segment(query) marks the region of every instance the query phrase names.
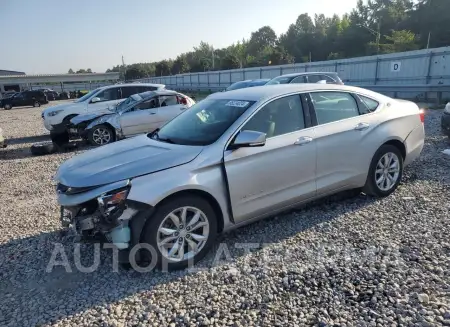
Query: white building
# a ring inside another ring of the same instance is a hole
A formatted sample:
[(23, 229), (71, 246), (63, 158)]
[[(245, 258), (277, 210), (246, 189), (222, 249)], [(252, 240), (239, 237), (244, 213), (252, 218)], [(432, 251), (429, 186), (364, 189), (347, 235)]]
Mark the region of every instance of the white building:
[[(84, 89), (90, 90), (97, 87), (117, 82), (119, 79), (119, 73), (97, 73), (75, 74), (57, 74), (35, 75), (27, 75), (22, 72), (9, 71), (5, 70), (0, 70), (0, 94), (10, 90), (21, 91), (27, 89), (35, 89), (43, 87), (51, 88), (60, 91), (68, 91)], [(47, 83), (51, 83), (51, 85), (44, 85)], [(65, 86), (64, 83), (68, 83)]]

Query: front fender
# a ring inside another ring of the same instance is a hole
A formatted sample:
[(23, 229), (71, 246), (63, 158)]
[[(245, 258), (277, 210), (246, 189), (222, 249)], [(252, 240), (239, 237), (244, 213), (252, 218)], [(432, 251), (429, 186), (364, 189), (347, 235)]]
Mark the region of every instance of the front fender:
[(135, 178), (132, 181), (132, 186), (129, 194), (128, 199), (146, 204), (155, 207), (164, 200), (173, 195), (182, 191), (196, 190), (204, 192), (215, 199), (220, 208), (224, 223), (225, 230), (231, 223), (231, 218), (228, 212), (228, 195), (220, 161), (216, 164), (198, 169), (192, 169), (194, 163), (190, 163), (155, 173)]

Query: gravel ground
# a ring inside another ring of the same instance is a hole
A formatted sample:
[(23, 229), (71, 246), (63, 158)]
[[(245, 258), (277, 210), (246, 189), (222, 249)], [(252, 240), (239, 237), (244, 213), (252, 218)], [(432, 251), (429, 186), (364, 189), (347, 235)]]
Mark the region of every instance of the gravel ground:
[[(76, 269), (74, 262), (74, 245), (59, 233), (58, 209), (50, 179), (60, 163), (75, 153), (66, 153), (31, 158), (28, 148), (36, 140), (44, 140), (40, 109), (26, 108), (0, 112), (0, 125), (12, 144), (0, 153), (0, 326), (298, 326), (450, 326), (450, 234), (449, 213), (450, 158), (440, 152), (450, 145), (440, 134), (439, 122), (441, 111), (428, 111), (426, 118), (426, 144), (421, 158), (408, 168), (397, 192), (385, 199), (371, 199), (362, 195), (352, 198), (335, 197), (314, 203), (304, 208), (257, 223), (220, 237), (215, 248), (201, 263), (202, 271), (154, 272), (143, 274), (132, 271), (113, 271), (111, 252), (101, 250), (101, 263), (94, 273), (83, 273)], [(45, 272), (56, 242), (63, 244), (73, 272), (68, 272), (60, 265), (49, 272)], [(93, 262), (93, 245), (81, 245), (82, 263), (88, 266)], [(258, 247), (246, 252), (237, 244), (252, 243)]]

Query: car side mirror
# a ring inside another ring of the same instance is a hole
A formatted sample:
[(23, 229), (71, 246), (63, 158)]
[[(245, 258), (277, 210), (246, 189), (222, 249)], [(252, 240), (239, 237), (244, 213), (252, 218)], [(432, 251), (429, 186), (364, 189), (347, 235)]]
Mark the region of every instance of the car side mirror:
[(94, 97), (91, 99), (91, 103), (94, 103), (99, 102), (102, 100), (98, 97)]
[(234, 141), (229, 147), (230, 150), (237, 149), (243, 147), (257, 147), (264, 146), (266, 142), (266, 134), (261, 132), (253, 131), (249, 130), (246, 130), (239, 132)]

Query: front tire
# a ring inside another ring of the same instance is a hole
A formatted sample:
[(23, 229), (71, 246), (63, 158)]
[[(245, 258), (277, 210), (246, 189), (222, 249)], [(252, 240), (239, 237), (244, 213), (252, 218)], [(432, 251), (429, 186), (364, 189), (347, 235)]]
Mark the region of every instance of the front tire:
[(96, 146), (100, 146), (108, 144), (114, 142), (115, 139), (114, 134), (112, 128), (106, 125), (99, 125), (94, 127), (89, 131), (88, 136), (88, 140), (90, 144)]
[(40, 107), (41, 105), (39, 101), (35, 101), (33, 105), (33, 107)]
[(5, 104), (4, 107), (5, 110), (9, 110), (13, 107), (9, 104)]
[(149, 258), (150, 253), (147, 251), (143, 251), (144, 261), (151, 262), (161, 269), (166, 270), (173, 270), (182, 269), (201, 260), (207, 253), (216, 238), (217, 232), (217, 218), (215, 213), (208, 201), (203, 198), (196, 196), (183, 196), (170, 199), (157, 208), (155, 213), (150, 218), (143, 230), (142, 241), (150, 246), (156, 254), (156, 258)]
[(383, 145), (376, 152), (372, 160), (367, 178), (366, 183), (363, 189), (363, 192), (371, 196), (384, 197), (389, 195), (396, 190), (401, 180), (403, 172), (403, 158), (399, 149), (392, 145)]

